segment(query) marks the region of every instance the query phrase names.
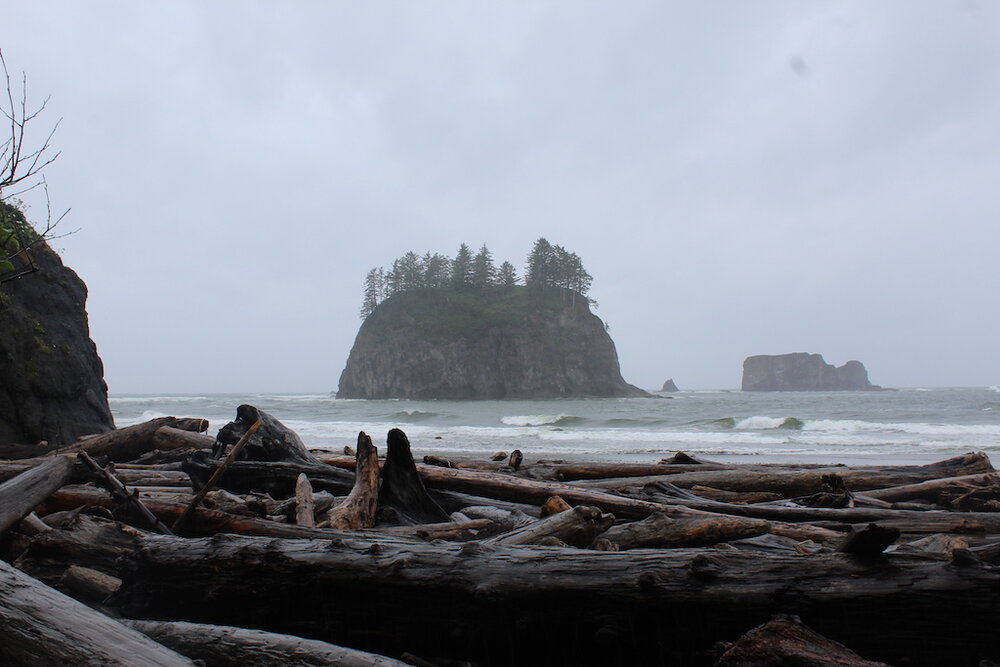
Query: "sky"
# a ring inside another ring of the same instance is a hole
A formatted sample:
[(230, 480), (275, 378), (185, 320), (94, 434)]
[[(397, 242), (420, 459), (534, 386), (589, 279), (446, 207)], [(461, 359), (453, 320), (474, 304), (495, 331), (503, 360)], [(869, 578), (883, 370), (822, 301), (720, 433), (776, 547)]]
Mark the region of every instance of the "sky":
[[(998, 286), (1000, 229), (1000, 3), (970, 0), (682, 2), (657, 0), (529, 2), (138, 2), (52, 1), (6, 4), (0, 11), (0, 47), (13, 75), (27, 75), (29, 100), (52, 99), (30, 130), (38, 141), (61, 118), (52, 146), (62, 154), (45, 172), (54, 210), (72, 209), (60, 229), (78, 231), (53, 243), (89, 286), (88, 313), (111, 393), (334, 391), (357, 332), (364, 273), (409, 251), (451, 254), (464, 242), (520, 267), (538, 236), (578, 253), (594, 279), (591, 293), (616, 345), (624, 379), (650, 390), (672, 377), (681, 389), (739, 387), (743, 358), (754, 354), (820, 353), (833, 364), (860, 359), (873, 382), (891, 387), (1000, 385)], [(44, 216), (44, 202), (26, 195), (30, 218)]]

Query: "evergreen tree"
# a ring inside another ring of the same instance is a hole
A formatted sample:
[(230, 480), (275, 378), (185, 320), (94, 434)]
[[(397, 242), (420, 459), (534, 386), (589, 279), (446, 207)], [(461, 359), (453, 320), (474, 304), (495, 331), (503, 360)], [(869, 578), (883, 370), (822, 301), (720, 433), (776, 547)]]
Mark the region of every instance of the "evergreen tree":
[(398, 260), (398, 264), (394, 264), (394, 270), (399, 271), (400, 275), (399, 281), (400, 291), (404, 291), (423, 288), (425, 284), (425, 276), (423, 263), (420, 257), (412, 251), (410, 251)]
[(504, 261), (499, 268), (498, 279), (498, 283), (502, 288), (507, 289), (514, 287), (517, 283), (518, 278), (516, 274), (516, 269), (510, 262)]
[(422, 258), (424, 269), (424, 283), (425, 287), (433, 289), (442, 288), (449, 286), (451, 263), (448, 258), (440, 254), (427, 252)]
[(493, 261), (492, 255), (485, 244), (484, 244), (473, 259), (471, 270), (471, 284), (473, 288), (483, 290), (496, 286), (497, 275), (497, 271)]
[(542, 289), (553, 286), (552, 279), (553, 263), (554, 259), (553, 248), (545, 238), (539, 238), (535, 243), (528, 258), (525, 285), (533, 289)]
[(455, 258), (452, 262), (451, 279), (451, 284), (456, 289), (463, 289), (468, 287), (471, 282), (472, 256), (468, 244), (462, 243)]

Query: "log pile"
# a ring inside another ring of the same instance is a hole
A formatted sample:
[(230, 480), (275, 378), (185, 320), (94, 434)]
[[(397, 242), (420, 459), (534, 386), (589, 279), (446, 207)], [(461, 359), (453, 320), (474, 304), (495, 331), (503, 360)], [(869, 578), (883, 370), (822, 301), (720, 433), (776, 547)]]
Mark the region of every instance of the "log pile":
[(1000, 481), (985, 454), (970, 454), (925, 466), (725, 465), (678, 454), (659, 463), (631, 464), (541, 462), (524, 457), (415, 463), (406, 433), (390, 430), (384, 459), (363, 431), (348, 456), (311, 452), (279, 420), (252, 406), (242, 406), (216, 439), (203, 435), (205, 420), (165, 418), (91, 438), (33, 459), (0, 460), (0, 597), (0, 664), (390, 665), (629, 664), (973, 665), (1000, 658)]

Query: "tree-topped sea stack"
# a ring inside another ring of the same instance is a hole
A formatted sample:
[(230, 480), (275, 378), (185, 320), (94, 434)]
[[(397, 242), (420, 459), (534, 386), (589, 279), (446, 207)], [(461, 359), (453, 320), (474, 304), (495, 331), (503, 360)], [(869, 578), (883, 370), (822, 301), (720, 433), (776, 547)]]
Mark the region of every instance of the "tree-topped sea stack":
[(826, 363), (820, 354), (793, 353), (781, 355), (759, 355), (745, 358), (742, 385), (742, 391), (838, 391), (845, 390), (863, 391), (881, 390), (881, 386), (870, 384), (866, 369), (860, 361), (852, 360), (839, 367)]
[(591, 312), (588, 294), (591, 278), (577, 255), (539, 238), (529, 256), (527, 274), (522, 285), (509, 261), (496, 268), (489, 250), (484, 245), (475, 256), (464, 243), (453, 260), (430, 252), (421, 257), (412, 252), (395, 261), (391, 270), (373, 269), (367, 276), (362, 314), (365, 318), (340, 379), (338, 398), (484, 399), (533, 399), (538, 398), (647, 396), (645, 392), (623, 381), (615, 348), (603, 322)]

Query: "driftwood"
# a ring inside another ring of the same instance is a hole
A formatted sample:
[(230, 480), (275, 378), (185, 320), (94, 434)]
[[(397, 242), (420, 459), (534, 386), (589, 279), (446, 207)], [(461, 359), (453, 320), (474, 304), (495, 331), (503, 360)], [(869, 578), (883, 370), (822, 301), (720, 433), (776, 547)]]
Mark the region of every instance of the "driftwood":
[(153, 432), (152, 441), (154, 450), (166, 451), (178, 449), (211, 449), (215, 443), (215, 439), (202, 433), (185, 430), (170, 426), (162, 426)]
[[(378, 496), (378, 504), (380, 511), (384, 508), (391, 508), (406, 523), (427, 523), (448, 521), (448, 515), (429, 495), (414, 463), (408, 439), (404, 432), (398, 429), (390, 429), (387, 439), (387, 456), (382, 471), (382, 478)], [(449, 469), (423, 466), (448, 472), (453, 472)]]
[(94, 474), (99, 484), (111, 493), (116, 502), (121, 503), (139, 514), (145, 521), (149, 527), (162, 534), (173, 534), (170, 529), (152, 514), (139, 498), (137, 491), (130, 493), (124, 484), (117, 478), (112, 470), (98, 466), (86, 452), (78, 452), (78, 457)]
[(602, 536), (618, 545), (621, 550), (652, 547), (661, 548), (700, 547), (769, 533), (770, 521), (723, 516), (712, 516), (677, 518), (672, 518), (661, 513), (656, 513), (641, 521), (614, 526)]
[(387, 657), (299, 637), (233, 627), (178, 622), (134, 621), (125, 620), (124, 624), (189, 657), (202, 660), (211, 667), (271, 667), (278, 664), (284, 667), (320, 667), (325, 666), (356, 667), (402, 667), (407, 664)]
[(238, 407), (236, 419), (222, 427), (218, 433), (217, 440), (220, 452), (225, 446), (237, 444), (259, 420), (261, 425), (255, 433), (251, 434), (245, 446), (245, 459), (256, 461), (284, 461), (315, 465), (321, 462), (309, 452), (297, 434), (271, 415), (251, 405), (244, 404)]
[(316, 523), (315, 518), (315, 504), (312, 487), (307, 477), (304, 473), (300, 473), (296, 481), (295, 498), (295, 524), (307, 527), (315, 527)]
[(122, 665), (193, 666), (190, 660), (137, 632), (39, 582), (0, 560), (0, 663), (11, 666), (66, 665), (93, 666)]
[[(294, 495), (295, 484), (299, 474), (307, 474), (314, 491), (327, 491), (336, 495), (347, 495), (354, 486), (354, 475), (349, 472), (320, 463), (308, 464), (285, 462), (236, 461), (227, 468), (217, 482), (219, 487), (235, 493), (257, 492), (270, 494), (274, 498), (287, 498)], [(199, 489), (203, 486), (219, 466), (219, 462), (212, 459), (206, 452), (194, 452), (182, 463), (182, 468), (190, 477), (190, 484)]]
[(0, 534), (32, 512), (33, 509), (68, 481), (73, 471), (73, 462), (64, 456), (57, 456), (35, 467), (31, 468), (0, 485)]
[(207, 430), (209, 424), (207, 420), (195, 418), (162, 417), (135, 425), (84, 438), (71, 445), (58, 450), (57, 453), (76, 453), (83, 450), (92, 456), (106, 456), (116, 462), (129, 461), (137, 458), (141, 455), (156, 448), (155, 433), (159, 428), (164, 426), (199, 433)]
[(715, 667), (741, 667), (775, 665), (794, 665), (798, 667), (890, 667), (884, 663), (868, 661), (841, 644), (826, 638), (805, 626), (797, 616), (781, 614), (768, 622), (753, 629), (730, 646), (715, 664)]
[(73, 565), (64, 572), (61, 581), (62, 586), (75, 592), (77, 596), (90, 600), (101, 601), (105, 599), (115, 592), (120, 585), (122, 580), (94, 569)]
[(569, 545), (582, 548), (588, 546), (614, 522), (614, 516), (602, 514), (599, 509), (592, 507), (578, 506), (484, 541), (483, 545), (503, 545), (508, 546), (532, 544), (538, 544), (542, 539), (551, 537)]
[(822, 491), (824, 475), (838, 474), (852, 492), (910, 484), (939, 478), (993, 472), (989, 459), (983, 452), (967, 454), (931, 464), (920, 466), (829, 467), (796, 470), (782, 469), (735, 469), (678, 473), (668, 476), (611, 478), (570, 483), (581, 488), (623, 489), (663, 481), (685, 488), (697, 485), (738, 492), (762, 491), (779, 493), (785, 497), (805, 496)]
[[(547, 632), (533, 634), (531, 662), (555, 664), (687, 664), (721, 638), (733, 638), (780, 609), (801, 615), (817, 631), (875, 660), (916, 665), (971, 664), (1000, 650), (1000, 639), (995, 630), (1000, 620), (1000, 571), (986, 567), (960, 567), (924, 556), (890, 554), (865, 560), (844, 554), (774, 555), (736, 550), (675, 549), (667, 559), (656, 549), (614, 553), (531, 546), (491, 547), (478, 544), (433, 544), (341, 532), (334, 540), (274, 540), (234, 536), (195, 540), (157, 536), (145, 537), (115, 598), (126, 614), (245, 626), (309, 636), (394, 656), (405, 651), (499, 664), (523, 662), (522, 647), (496, 628), (545, 627)], [(941, 628), (953, 627), (955, 618), (962, 618), (961, 633), (942, 640)], [(358, 608), (380, 620), (379, 624), (355, 623)], [(941, 605), (942, 591), (958, 592)], [(447, 591), (447, 605), (432, 591)]]
[(354, 486), (346, 499), (330, 511), (329, 522), (331, 527), (342, 529), (372, 528), (376, 522), (379, 497), (379, 467), (376, 447), (372, 443), (370, 437), (362, 431), (358, 435), (356, 454), (357, 461)]

